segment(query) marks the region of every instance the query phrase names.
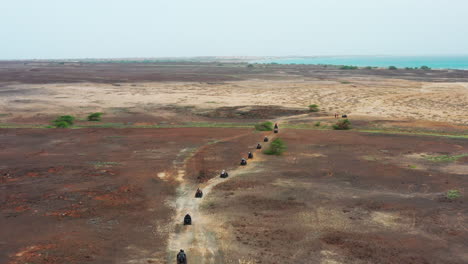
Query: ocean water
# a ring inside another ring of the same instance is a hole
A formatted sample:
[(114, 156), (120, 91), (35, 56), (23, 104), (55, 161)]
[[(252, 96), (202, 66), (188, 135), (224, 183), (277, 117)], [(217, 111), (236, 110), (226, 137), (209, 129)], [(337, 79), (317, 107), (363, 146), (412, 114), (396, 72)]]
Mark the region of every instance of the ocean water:
[(268, 63), (291, 64), (316, 64), (339, 65), (349, 65), (363, 67), (369, 66), (376, 67), (384, 67), (395, 66), (399, 68), (428, 66), (434, 69), (461, 69), (468, 70), (468, 55), (462, 56), (386, 56), (334, 56), (312, 57), (308, 57), (300, 58), (302, 57), (285, 58), (269, 59), (254, 61), (254, 63)]

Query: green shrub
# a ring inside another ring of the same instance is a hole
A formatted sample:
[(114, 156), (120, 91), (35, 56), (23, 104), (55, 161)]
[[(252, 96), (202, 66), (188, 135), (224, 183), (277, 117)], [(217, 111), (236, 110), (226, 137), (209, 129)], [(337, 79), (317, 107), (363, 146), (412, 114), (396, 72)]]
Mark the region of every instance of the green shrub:
[(448, 192), (447, 190), (446, 196), (448, 199), (453, 200), (461, 197), (461, 195), (460, 191), (456, 190), (449, 190)]
[(351, 122), (347, 119), (342, 119), (340, 120), (332, 127), (336, 130), (347, 130), (351, 128)]
[(315, 125), (316, 127), (320, 127), (321, 123), (322, 122), (316, 122)]
[(249, 64), (248, 63), (247, 68), (253, 68), (255, 66), (253, 64)]
[(368, 67), (365, 67), (365, 69), (370, 70), (374, 68), (370, 66), (366, 66)]
[(103, 113), (97, 112), (95, 113), (91, 113), (93, 114), (88, 115), (87, 119), (89, 120), (87, 121), (101, 121), (101, 117)]
[(395, 66), (389, 66), (388, 69), (391, 70), (396, 70), (399, 69)]
[(359, 68), (356, 66), (346, 65), (344, 65), (340, 67), (340, 69), (347, 70), (354, 70)]
[(420, 69), (423, 70), (430, 70), (431, 68), (427, 66), (423, 65), (425, 66), (421, 66)]
[(54, 123), (55, 127), (58, 128), (66, 128), (70, 127), (70, 124), (68, 122), (64, 121), (59, 121), (55, 120)]
[(319, 108), (319, 106), (315, 104), (312, 104), (308, 106), (310, 112), (318, 112), (319, 110), (318, 106)]
[(280, 155), (287, 149), (286, 145), (281, 138), (275, 138), (271, 143), (268, 149), (267, 149), (263, 152), (268, 155)]
[(462, 158), (468, 156), (468, 153), (463, 153), (465, 154), (453, 155), (449, 155), (431, 156), (425, 158), (427, 159), (434, 162), (452, 162), (457, 161), (457, 160)]
[(74, 124), (75, 117), (69, 115), (59, 116), (56, 120), (53, 121), (54, 126), (58, 128), (66, 128)]
[(269, 121), (265, 121), (267, 122), (263, 122), (255, 125), (255, 129), (258, 131), (272, 131), (273, 129), (273, 123)]

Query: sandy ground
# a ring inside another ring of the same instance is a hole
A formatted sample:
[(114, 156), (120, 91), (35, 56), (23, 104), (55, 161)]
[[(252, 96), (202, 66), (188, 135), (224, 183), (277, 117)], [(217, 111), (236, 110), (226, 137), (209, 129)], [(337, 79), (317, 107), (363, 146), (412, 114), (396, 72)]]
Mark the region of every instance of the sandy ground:
[[(185, 173), (181, 171), (182, 182), (177, 191), (177, 198), (175, 202), (176, 212), (173, 222), (176, 223), (173, 230), (168, 239), (168, 257), (167, 262), (170, 263), (176, 256), (179, 249), (183, 249), (187, 252), (190, 252), (190, 263), (213, 264), (225, 263), (224, 255), (219, 245), (223, 243), (219, 238), (219, 230), (215, 232), (216, 220), (203, 212), (203, 208), (209, 206), (205, 201), (211, 194), (212, 189), (223, 182), (227, 181), (227, 179), (219, 177), (215, 177), (205, 182), (194, 184), (188, 179), (183, 180)], [(253, 160), (249, 159), (247, 167), (239, 166), (235, 166), (233, 170), (228, 170), (229, 176), (229, 180), (240, 176), (247, 175), (255, 170), (255, 165), (260, 159), (255, 157), (261, 153), (261, 150), (251, 150), (254, 156)], [(192, 218), (192, 225), (188, 226), (183, 225), (181, 220), (184, 218), (185, 214), (189, 214)], [(199, 187), (203, 192), (203, 198), (199, 199), (194, 199), (194, 190)], [(271, 140), (275, 139), (274, 135), (262, 133), (256, 135), (256, 140), (261, 141), (266, 134)], [(217, 143), (234, 142), (244, 134), (236, 137), (226, 138)], [(197, 151), (198, 153), (194, 155), (194, 159), (197, 160), (197, 155), (203, 151), (203, 147)], [(214, 172), (207, 172), (212, 177), (221, 171)], [(262, 143), (264, 147), (268, 147), (269, 143)], [(214, 152), (211, 148), (208, 152)], [(210, 148), (210, 146), (205, 146), (205, 148)]]
[(159, 108), (167, 106), (194, 106), (199, 110), (230, 106), (266, 106), (270, 105), (305, 109), (308, 104), (318, 104), (324, 112), (332, 115), (336, 112), (375, 118), (399, 120), (412, 119), (455, 123), (468, 125), (468, 118), (465, 111), (468, 104), (468, 83), (433, 83), (396, 80), (357, 78), (348, 78), (343, 80), (306, 80), (276, 81), (254, 80), (216, 83), (168, 82), (125, 84), (116, 85), (95, 83), (26, 85), (22, 84), (9, 85), (1, 88), (0, 111), (3, 121), (7, 122), (15, 117), (32, 117), (46, 115), (68, 113), (85, 115), (90, 112), (99, 111), (112, 115), (121, 112), (143, 112), (147, 115), (161, 115)]
[[(177, 251), (184, 247), (193, 263), (227, 263), (231, 264), (274, 263), (318, 263), (322, 264), (413, 263), (467, 263), (466, 188), (468, 149), (465, 138), (468, 122), (464, 112), (468, 103), (468, 74), (463, 71), (410, 71), (366, 70), (348, 71), (318, 66), (277, 66), (248, 69), (242, 64), (220, 66), (216, 64), (146, 65), (106, 64), (102, 65), (2, 62), (0, 66), (0, 124), (6, 127), (24, 124), (49, 124), (57, 115), (70, 114), (77, 116), (77, 123), (89, 125), (84, 118), (91, 112), (104, 112), (104, 121), (96, 123), (152, 124), (178, 124), (208, 122), (214, 126), (222, 122), (248, 124), (262, 120), (276, 120), (292, 128), (281, 130), (279, 135), (288, 145), (287, 153), (279, 157), (263, 155), (257, 151), (247, 167), (239, 167), (238, 163), (266, 134), (247, 129), (193, 128), (149, 129), (138, 128), (26, 129), (0, 129), (0, 261), (11, 264), (108, 263), (128, 264), (141, 263), (173, 263)], [(420, 132), (413, 135), (389, 135), (330, 130), (335, 112), (349, 115), (355, 130), (369, 128)], [(423, 136), (426, 131), (457, 134), (459, 138)], [(454, 200), (446, 199), (445, 192), (457, 189), (463, 196)], [(454, 160), (435, 162), (429, 159), (445, 155), (461, 157)], [(193, 226), (182, 226), (185, 213), (193, 214)], [(314, 127), (317, 121), (327, 126), (313, 129), (291, 129), (305, 124)], [(307, 113), (308, 104), (319, 104), (322, 112)], [(200, 186), (205, 192), (203, 199), (194, 199), (194, 191)], [(218, 177), (221, 169), (229, 169), (231, 177), (222, 180)]]

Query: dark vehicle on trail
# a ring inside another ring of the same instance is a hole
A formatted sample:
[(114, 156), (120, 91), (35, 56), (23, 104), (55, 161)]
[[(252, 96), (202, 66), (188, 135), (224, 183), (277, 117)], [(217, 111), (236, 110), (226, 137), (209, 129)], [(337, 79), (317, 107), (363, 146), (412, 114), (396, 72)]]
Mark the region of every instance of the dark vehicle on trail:
[(276, 127), (274, 130), (274, 133), (278, 133), (279, 131), (278, 127), (277, 129)]
[(203, 194), (202, 190), (199, 188), (198, 188), (195, 194), (195, 198), (202, 198)]
[(248, 152), (248, 159), (253, 159), (253, 153), (252, 152)]
[(184, 225), (190, 225), (192, 224), (192, 220), (190, 215), (188, 213), (184, 218)]
[(229, 176), (228, 173), (224, 170), (223, 170), (220, 175), (221, 178), (227, 178)]
[(244, 166), (247, 165), (247, 161), (243, 158), (242, 157), (240, 164), (240, 165)]
[(258, 143), (256, 149), (261, 149), (262, 147), (260, 143)]
[(181, 249), (179, 253), (177, 255), (177, 264), (187, 264), (187, 257), (184, 251), (184, 250)]
[(267, 136), (265, 136), (263, 141), (266, 142), (270, 141), (269, 140)]

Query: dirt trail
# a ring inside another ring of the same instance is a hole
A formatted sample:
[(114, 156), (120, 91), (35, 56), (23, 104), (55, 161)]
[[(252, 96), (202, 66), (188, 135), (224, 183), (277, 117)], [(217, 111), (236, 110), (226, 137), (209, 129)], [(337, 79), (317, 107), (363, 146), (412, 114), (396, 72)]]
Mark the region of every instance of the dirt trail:
[[(175, 225), (173, 231), (169, 237), (167, 253), (167, 263), (175, 263), (176, 256), (180, 249), (184, 249), (187, 254), (188, 263), (207, 264), (215, 264), (224, 263), (223, 255), (218, 246), (218, 242), (214, 230), (213, 220), (207, 215), (202, 214), (200, 207), (213, 188), (220, 183), (230, 179), (253, 171), (257, 162), (261, 160), (258, 156), (261, 150), (251, 150), (254, 155), (254, 160), (248, 160), (248, 166), (240, 166), (236, 169), (229, 172), (229, 178), (223, 179), (218, 176), (199, 186), (183, 181), (179, 187), (177, 192), (176, 207), (176, 214), (174, 220)], [(192, 225), (186, 226), (183, 225), (183, 218), (187, 213), (191, 215), (192, 219)], [(203, 198), (199, 199), (194, 197), (197, 186), (203, 190)], [(182, 179), (185, 174), (185, 166), (184, 169), (179, 169), (177, 178)], [(232, 140), (238, 137), (233, 137), (222, 140), (225, 141)], [(273, 134), (268, 138), (274, 138)]]

